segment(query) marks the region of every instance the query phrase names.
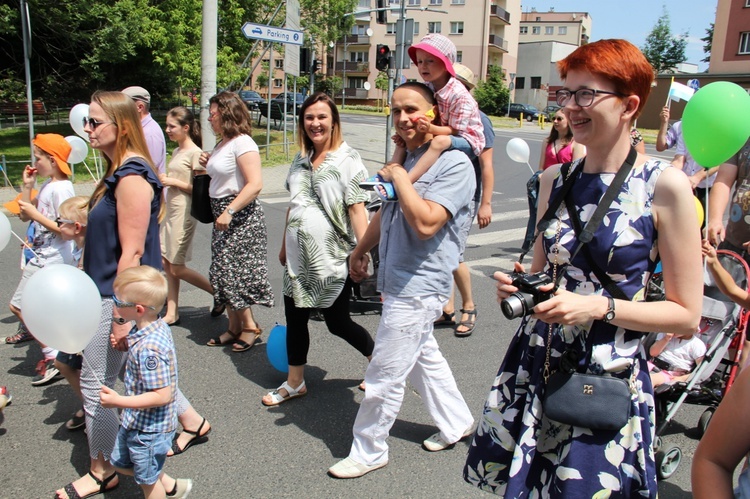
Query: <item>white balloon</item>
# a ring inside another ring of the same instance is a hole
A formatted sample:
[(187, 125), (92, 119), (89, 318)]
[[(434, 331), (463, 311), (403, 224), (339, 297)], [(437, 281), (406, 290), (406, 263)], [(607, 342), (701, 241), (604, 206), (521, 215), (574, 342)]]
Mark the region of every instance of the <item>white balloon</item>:
[(87, 144), (84, 140), (77, 136), (67, 136), (65, 138), (71, 146), (71, 151), (68, 158), (67, 162), (71, 164), (75, 164), (83, 162), (87, 158), (89, 150)]
[(34, 274), (27, 282), (21, 298), (24, 322), (37, 340), (55, 349), (72, 354), (82, 351), (88, 344), (98, 330), (102, 311), (101, 297), (96, 285), (88, 275), (72, 265), (54, 264), (46, 266)]
[(513, 161), (521, 163), (528, 163), (530, 156), (530, 150), (526, 141), (518, 137), (510, 139), (506, 146), (506, 151), (508, 155)]
[(78, 104), (72, 108), (69, 115), (69, 122), (75, 133), (86, 141), (89, 142), (88, 134), (84, 130), (83, 119), (88, 117), (89, 111), (89, 104)]
[(0, 252), (6, 247), (10, 240), (12, 231), (10, 222), (6, 215), (0, 210)]

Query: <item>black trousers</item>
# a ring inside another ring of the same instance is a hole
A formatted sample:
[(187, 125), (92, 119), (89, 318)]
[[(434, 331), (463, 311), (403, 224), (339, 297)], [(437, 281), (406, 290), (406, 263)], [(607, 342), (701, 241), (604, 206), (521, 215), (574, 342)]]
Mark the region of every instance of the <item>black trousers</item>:
[[(352, 281), (348, 278), (341, 293), (330, 307), (320, 309), (330, 332), (346, 341), (364, 356), (370, 356), (374, 348), (374, 341), (366, 329), (352, 320), (349, 311), (349, 299), (351, 295)], [(292, 298), (285, 295), (284, 298), (287, 333), (286, 341), (289, 366), (301, 366), (307, 364), (307, 357), (310, 341), (308, 324), (312, 308), (297, 308)]]

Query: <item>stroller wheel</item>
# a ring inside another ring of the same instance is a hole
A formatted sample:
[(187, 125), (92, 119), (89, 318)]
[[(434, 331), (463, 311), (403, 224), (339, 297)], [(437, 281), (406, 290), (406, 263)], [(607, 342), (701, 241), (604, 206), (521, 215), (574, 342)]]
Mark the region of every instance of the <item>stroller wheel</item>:
[(699, 432), (699, 437), (702, 438), (705, 433), (714, 413), (716, 409), (714, 407), (710, 407), (704, 411), (700, 417), (698, 423), (697, 428)]
[(658, 452), (662, 445), (662, 440), (661, 436), (656, 436), (654, 440), (653, 446), (655, 454), (657, 452)]
[(681, 449), (678, 447), (673, 447), (665, 452), (660, 451), (656, 453), (655, 457), (657, 474), (660, 479), (668, 479), (674, 474), (679, 466), (682, 456)]

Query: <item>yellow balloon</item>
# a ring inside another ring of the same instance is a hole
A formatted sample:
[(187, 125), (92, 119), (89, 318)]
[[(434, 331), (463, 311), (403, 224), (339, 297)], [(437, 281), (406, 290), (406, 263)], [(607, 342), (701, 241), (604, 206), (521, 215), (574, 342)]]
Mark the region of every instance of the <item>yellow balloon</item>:
[(699, 199), (695, 196), (694, 197), (695, 207), (696, 207), (698, 218), (699, 226), (702, 226), (704, 221), (704, 209)]

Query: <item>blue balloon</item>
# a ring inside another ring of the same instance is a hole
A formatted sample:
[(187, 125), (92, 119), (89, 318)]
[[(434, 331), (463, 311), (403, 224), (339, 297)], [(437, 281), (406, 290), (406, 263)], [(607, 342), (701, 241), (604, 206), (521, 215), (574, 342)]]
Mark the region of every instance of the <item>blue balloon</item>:
[(286, 326), (277, 323), (270, 332), (266, 347), (267, 356), (272, 366), (281, 372), (288, 373), (288, 361), (286, 341)]

